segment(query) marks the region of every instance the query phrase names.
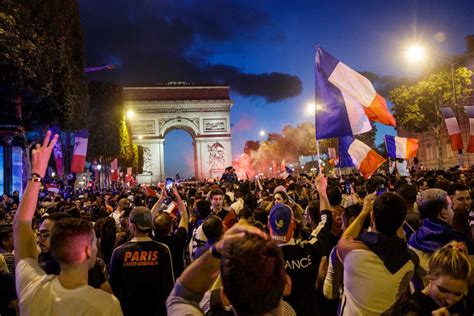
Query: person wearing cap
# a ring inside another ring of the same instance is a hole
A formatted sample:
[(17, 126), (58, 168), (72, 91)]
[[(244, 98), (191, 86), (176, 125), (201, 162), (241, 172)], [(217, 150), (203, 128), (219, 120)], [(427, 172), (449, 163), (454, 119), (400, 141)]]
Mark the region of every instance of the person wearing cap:
[(112, 255), (110, 267), (110, 281), (113, 292), (120, 301), (124, 315), (166, 315), (165, 301), (170, 292), (173, 287), (174, 279), (173, 267), (171, 253), (167, 246), (151, 239), (150, 235), (153, 229), (152, 215), (149, 209), (143, 206), (137, 206), (132, 209), (129, 219), (129, 225), (130, 231), (133, 237), (129, 242), (115, 249)]
[(464, 242), (470, 256), (474, 255), (474, 245), (470, 239), (465, 235), (455, 230), (452, 226), (454, 216), (454, 212), (452, 208), (452, 202), (447, 192), (440, 189), (433, 188), (422, 191), (418, 196), (416, 201), (420, 214), (422, 222), (421, 226), (416, 232), (412, 234), (408, 242), (410, 249), (414, 251), (418, 257), (420, 264), (413, 279), (413, 283), (416, 290), (421, 290), (428, 284), (427, 275), (429, 259), (435, 251), (452, 241)]
[(316, 283), (318, 275), (319, 267), (323, 257), (327, 256), (327, 233), (330, 228), (331, 220), (330, 212), (327, 210), (321, 211), (322, 219), (318, 226), (312, 231), (310, 240), (296, 240), (293, 236), (295, 225), (295, 218), (292, 210), (288, 205), (281, 203), (277, 203), (271, 208), (268, 223), (271, 238), (279, 245), (283, 252), (286, 273), (291, 277), (292, 283), (292, 289), (291, 294), (283, 298), (290, 304), (295, 311), (297, 315), (319, 315), (319, 309), (317, 303), (317, 296)]

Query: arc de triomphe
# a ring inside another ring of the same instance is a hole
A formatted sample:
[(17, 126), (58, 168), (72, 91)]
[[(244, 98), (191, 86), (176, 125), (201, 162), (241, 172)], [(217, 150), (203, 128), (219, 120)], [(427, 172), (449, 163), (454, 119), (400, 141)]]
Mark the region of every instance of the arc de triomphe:
[(140, 183), (155, 183), (165, 178), (164, 165), (164, 143), (166, 134), (173, 129), (181, 129), (187, 131), (193, 139), (195, 172), (196, 179), (220, 177), (226, 166), (230, 166), (232, 161), (230, 118), (230, 109), (233, 103), (229, 98), (229, 86), (218, 86), (166, 85), (147, 87), (124, 87), (125, 106), (136, 113), (131, 122), (134, 143), (144, 148), (144, 164), (143, 173), (137, 177)]

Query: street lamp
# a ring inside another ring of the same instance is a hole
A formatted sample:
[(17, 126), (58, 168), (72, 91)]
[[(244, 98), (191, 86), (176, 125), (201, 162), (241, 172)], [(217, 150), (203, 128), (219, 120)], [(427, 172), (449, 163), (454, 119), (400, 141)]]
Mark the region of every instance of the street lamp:
[(130, 109), (131, 110), (128, 110), (126, 114), (129, 119), (133, 119), (135, 115), (135, 112), (134, 111)]
[(265, 130), (261, 130), (259, 133), (260, 137), (266, 136), (264, 135), (266, 134)]
[(426, 52), (424, 47), (419, 44), (413, 44), (408, 47), (407, 47), (405, 51), (405, 55), (406, 59), (412, 62), (420, 62), (425, 60), (426, 56)]
[(305, 110), (308, 115), (314, 115), (316, 111), (316, 104), (313, 102), (309, 102), (306, 106)]
[[(433, 57), (442, 62), (446, 63), (450, 65), (450, 69), (452, 92), (452, 101), (453, 105), (456, 110), (456, 117), (460, 118), (459, 112), (459, 108), (457, 104), (456, 88), (455, 73), (455, 65), (461, 61), (466, 55), (465, 54), (458, 56), (449, 56), (439, 53), (432, 53)], [(419, 44), (413, 44), (408, 47), (405, 52), (405, 56), (409, 61), (413, 61), (420, 62), (427, 59), (427, 56), (425, 48)], [(463, 168), (463, 162), (462, 149), (459, 149), (458, 156), (459, 166)]]

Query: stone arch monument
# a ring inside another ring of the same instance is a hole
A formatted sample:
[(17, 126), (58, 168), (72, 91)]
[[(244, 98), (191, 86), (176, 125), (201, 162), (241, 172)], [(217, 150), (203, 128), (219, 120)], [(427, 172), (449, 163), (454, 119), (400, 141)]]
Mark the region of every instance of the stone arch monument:
[(150, 87), (124, 87), (125, 106), (136, 113), (131, 122), (134, 143), (144, 148), (144, 164), (143, 173), (137, 176), (139, 183), (155, 183), (164, 179), (164, 143), (166, 134), (173, 129), (181, 129), (187, 131), (193, 138), (195, 175), (197, 179), (220, 177), (226, 167), (232, 164), (231, 136), (230, 123), (230, 109), (233, 103), (229, 98), (229, 86), (200, 86), (177, 83)]

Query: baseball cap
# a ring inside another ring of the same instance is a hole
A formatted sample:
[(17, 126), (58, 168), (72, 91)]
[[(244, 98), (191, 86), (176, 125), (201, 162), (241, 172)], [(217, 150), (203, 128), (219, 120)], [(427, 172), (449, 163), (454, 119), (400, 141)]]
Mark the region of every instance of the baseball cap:
[(271, 208), (269, 218), (269, 224), (272, 234), (271, 234), (273, 239), (281, 241), (288, 241), (291, 237), (292, 230), (290, 230), (293, 219), (293, 213), (290, 207), (284, 204), (276, 204)]
[(153, 226), (152, 215), (149, 209), (143, 206), (138, 206), (133, 208), (130, 214), (129, 220), (137, 226), (138, 228), (142, 230), (146, 230), (153, 229)]

